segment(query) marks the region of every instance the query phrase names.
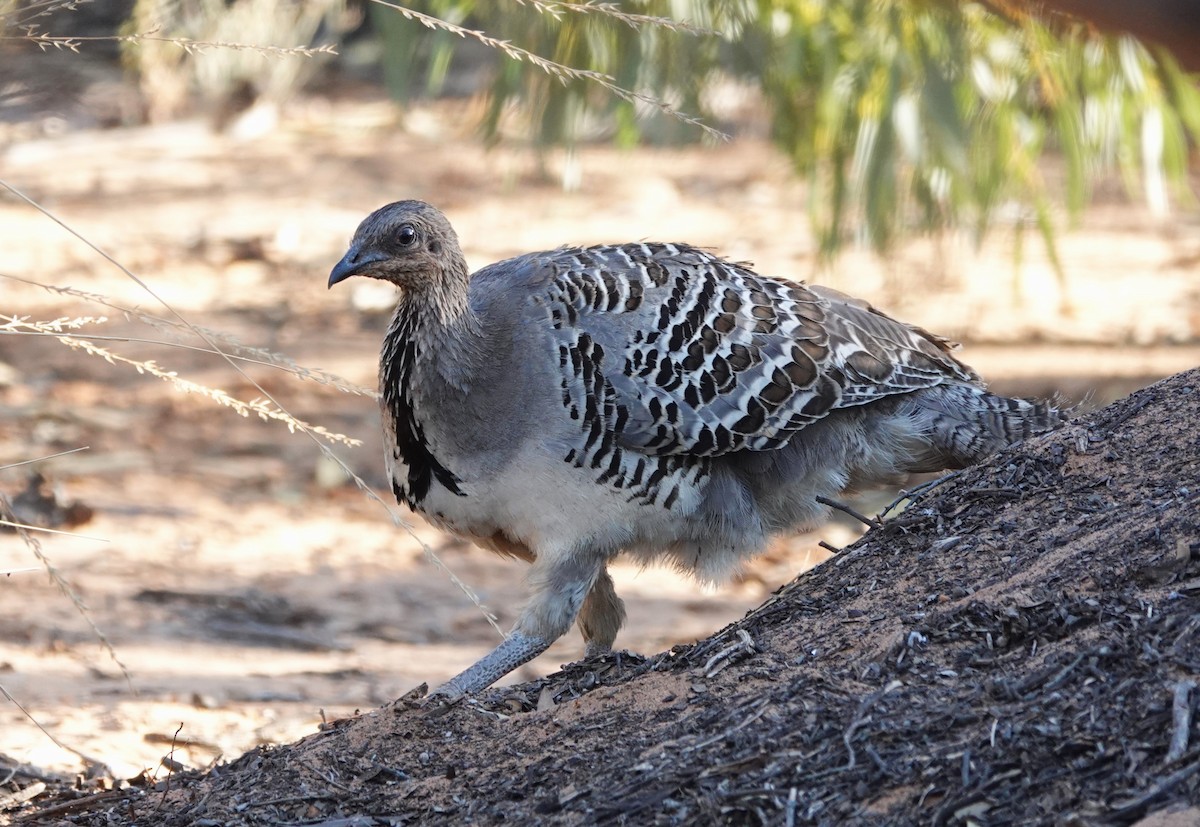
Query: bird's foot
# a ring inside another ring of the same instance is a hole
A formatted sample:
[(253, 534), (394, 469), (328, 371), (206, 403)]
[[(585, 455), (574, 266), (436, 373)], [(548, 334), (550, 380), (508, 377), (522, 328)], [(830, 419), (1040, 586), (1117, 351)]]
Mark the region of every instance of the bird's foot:
[(588, 661), (596, 659), (601, 659), (613, 653), (611, 645), (597, 643), (588, 641), (585, 646), (583, 661)]
[(431, 693), (427, 683), (423, 682), (402, 695), (393, 702), (392, 706), (398, 709), (406, 709), (424, 713), (426, 715), (434, 715), (443, 714), (455, 705), (463, 696), (455, 697), (446, 692), (446, 684), (440, 687)]
[(611, 665), (619, 671), (627, 664), (644, 662), (645, 658), (637, 653), (621, 649), (616, 649), (606, 646), (600, 646), (589, 643), (586, 647), (583, 658), (572, 665), (584, 665), (594, 667)]

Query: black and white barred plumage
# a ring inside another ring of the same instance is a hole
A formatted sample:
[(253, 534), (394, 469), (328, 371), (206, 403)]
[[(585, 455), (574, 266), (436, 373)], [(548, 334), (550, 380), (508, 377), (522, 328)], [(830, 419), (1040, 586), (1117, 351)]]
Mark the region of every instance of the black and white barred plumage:
[(563, 249), (520, 256), (469, 274), (455, 234), (443, 215), (425, 203), (409, 201), (387, 205), (364, 220), (329, 284), (357, 274), (386, 279), (403, 290), (383, 347), (380, 374), (388, 469), (397, 498), (447, 529), (532, 563), (532, 598), (506, 642), (440, 690), (446, 696), (478, 691), (544, 649), (577, 619), (592, 652), (610, 647), (625, 614), (604, 567), (620, 551), (648, 560), (665, 559), (702, 578), (717, 579), (761, 548), (771, 533), (811, 526), (824, 515), (815, 498), (913, 473), (963, 466), (1060, 421), (1053, 407), (989, 394), (973, 371), (951, 355), (952, 344), (836, 291), (762, 276), (690, 245), (644, 243)]

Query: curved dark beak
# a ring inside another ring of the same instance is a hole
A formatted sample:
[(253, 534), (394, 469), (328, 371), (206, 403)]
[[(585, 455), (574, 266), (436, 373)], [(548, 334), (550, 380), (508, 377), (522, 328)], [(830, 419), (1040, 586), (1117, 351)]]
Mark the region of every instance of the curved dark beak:
[(362, 272), (371, 264), (386, 260), (387, 256), (383, 253), (373, 252), (362, 254), (356, 246), (352, 246), (338, 263), (334, 267), (329, 276), (328, 287), (331, 288), (336, 284)]

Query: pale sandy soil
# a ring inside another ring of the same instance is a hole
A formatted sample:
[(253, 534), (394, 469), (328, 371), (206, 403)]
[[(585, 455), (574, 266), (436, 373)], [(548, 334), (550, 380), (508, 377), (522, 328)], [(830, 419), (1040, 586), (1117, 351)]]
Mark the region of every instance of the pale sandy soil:
[[(573, 193), (542, 177), (532, 156), (516, 150), (483, 151), (470, 139), (462, 112), (441, 107), (412, 114), (403, 128), (385, 104), (313, 102), (297, 108), (278, 131), (250, 142), (212, 135), (199, 123), (67, 135), (11, 144), (0, 155), (0, 175), (114, 257), (186, 318), (370, 387), (389, 294), (368, 283), (329, 293), (324, 279), (360, 217), (383, 202), (411, 196), (435, 202), (454, 220), (472, 265), (557, 244), (639, 239), (688, 240), (755, 263), (763, 273), (818, 279), (870, 299), (896, 315), (970, 343), (963, 355), (1004, 391), (1108, 400), (1157, 378), (1200, 363), (1200, 239), (1194, 214), (1158, 221), (1110, 196), (1061, 241), (1067, 279), (1065, 292), (1032, 241), (1021, 266), (1013, 267), (1010, 231), (1001, 230), (977, 253), (965, 239), (912, 243), (883, 263), (863, 251), (850, 253), (819, 275), (803, 212), (804, 187), (789, 176), (787, 161), (761, 142), (742, 141), (710, 149), (620, 151), (602, 147), (582, 151), (583, 185)], [(86, 445), (87, 451), (43, 464), (66, 499), (82, 500), (96, 511), (77, 537), (43, 536), (42, 545), (112, 643), (129, 680), (22, 541), (0, 534), (0, 617), (0, 685), (60, 742), (129, 775), (158, 763), (178, 729), (176, 759), (192, 766), (311, 732), (322, 719), (381, 704), (421, 681), (442, 681), (498, 640), (485, 618), (378, 505), (347, 484), (310, 441), (277, 424), (246, 419), (128, 368), (69, 350), (51, 338), (0, 337), (0, 466)], [(667, 571), (617, 567), (616, 576), (631, 616), (619, 644), (647, 654), (704, 636), (758, 604), (773, 588), (823, 557), (818, 538), (840, 547), (856, 534), (839, 522), (811, 535), (783, 542), (734, 584), (707, 592)], [(154, 297), (38, 211), (7, 197), (0, 201), (0, 274), (105, 295), (114, 303), (166, 316)], [(0, 312), (37, 319), (107, 315), (94, 333), (132, 341), (99, 343), (247, 400), (258, 392), (215, 357), (150, 343), (166, 334), (114, 310), (2, 278)], [(253, 366), (249, 372), (297, 416), (364, 441), (335, 451), (384, 496), (374, 401)], [(521, 569), (420, 527), (416, 532), (495, 612), (504, 628), (522, 599)], [(13, 761), (72, 772), (82, 761), (41, 732), (14, 704), (0, 702), (0, 752)], [(580, 655), (578, 637), (569, 636), (515, 677), (543, 674)], [(25, 469), (0, 470), (0, 489), (20, 491)]]

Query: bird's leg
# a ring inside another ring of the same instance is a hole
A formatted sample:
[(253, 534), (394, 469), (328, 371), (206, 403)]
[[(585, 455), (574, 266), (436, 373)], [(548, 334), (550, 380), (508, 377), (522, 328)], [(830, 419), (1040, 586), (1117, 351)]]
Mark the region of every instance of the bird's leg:
[[(606, 554), (551, 549), (539, 550), (530, 571), (531, 597), (507, 638), (493, 650), (467, 669), (437, 689), (432, 696), (452, 701), (464, 695), (477, 693), (528, 661), (538, 656), (567, 631), (578, 615), (587, 595), (602, 572)], [(611, 594), (611, 579), (607, 588)]]
[(613, 581), (606, 569), (602, 569), (584, 600), (578, 616), (578, 623), (585, 642), (585, 659), (601, 656), (610, 652), (616, 636), (626, 617), (624, 603), (615, 592)]
[(474, 664), (439, 687), (430, 695), (431, 700), (454, 701), (463, 696), (479, 692), (523, 664), (536, 657), (548, 648), (552, 640), (524, 633), (514, 628), (502, 643)]

